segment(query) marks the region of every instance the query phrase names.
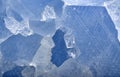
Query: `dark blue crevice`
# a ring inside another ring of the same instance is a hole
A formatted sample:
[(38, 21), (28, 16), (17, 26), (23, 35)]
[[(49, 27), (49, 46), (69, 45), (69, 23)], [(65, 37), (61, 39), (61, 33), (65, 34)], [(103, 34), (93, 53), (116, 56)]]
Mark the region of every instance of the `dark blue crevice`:
[(2, 77), (22, 77), (22, 74), (21, 73), (24, 68), (25, 67), (17, 66), (13, 68), (13, 69), (6, 72), (5, 71)]
[(67, 51), (68, 49), (67, 50), (66, 45), (64, 39), (64, 35), (65, 33), (59, 29), (58, 29), (55, 34), (52, 38), (55, 44), (55, 47), (53, 47), (52, 52), (52, 60), (51, 58), (52, 63), (56, 65), (57, 67), (61, 66), (64, 62), (66, 60), (69, 58), (68, 55)]

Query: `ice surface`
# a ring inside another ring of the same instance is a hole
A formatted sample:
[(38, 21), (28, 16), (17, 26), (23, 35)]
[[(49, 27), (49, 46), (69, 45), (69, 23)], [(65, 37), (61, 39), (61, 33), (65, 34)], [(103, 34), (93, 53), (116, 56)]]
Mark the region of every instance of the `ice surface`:
[(36, 76), (38, 76), (44, 73), (45, 72), (49, 71), (52, 63), (50, 62), (51, 58), (52, 53), (51, 55), (51, 49), (54, 45), (53, 40), (52, 42), (52, 37), (44, 37), (41, 41), (40, 45), (41, 43), (41, 45), (37, 51), (34, 57), (33, 58), (32, 62), (30, 63), (33, 64), (36, 68)]
[(68, 30), (64, 29), (65, 30), (65, 34), (64, 37), (67, 48), (71, 48), (75, 47), (75, 38), (72, 31), (73, 30), (67, 29)]
[(45, 21), (51, 19), (55, 19), (56, 17), (56, 15), (53, 7), (47, 6), (46, 6), (42, 14), (42, 18), (41, 21)]
[(100, 1), (92, 0), (73, 0), (75, 1), (71, 0), (62, 0), (64, 1), (66, 5), (76, 5), (89, 6), (89, 5), (92, 6), (99, 6), (103, 5), (105, 1), (109, 1), (107, 0), (98, 0)]
[(56, 11), (59, 16), (61, 14), (61, 10), (64, 3), (60, 0), (33, 0), (35, 1), (31, 0), (30, 1), (22, 0), (17, 0), (15, 1), (11, 0), (7, 0), (4, 2), (7, 8), (7, 9), (11, 9), (15, 12), (19, 14), (22, 18), (26, 19), (26, 18), (38, 20), (42, 17), (40, 16), (44, 9), (47, 5), (55, 8), (55, 13)]
[(2, 77), (22, 77), (22, 74), (21, 73), (24, 67), (18, 66), (15, 67), (11, 70), (4, 73)]
[(5, 23), (4, 22), (3, 17), (0, 17), (0, 44), (2, 42), (12, 35), (12, 33), (5, 27)]
[(119, 27), (120, 29), (119, 18), (120, 11), (119, 7), (120, 1), (118, 0), (61, 0), (28, 0), (30, 1), (24, 0), (0, 0), (0, 77), (120, 77), (120, 59), (119, 55), (120, 53), (120, 49), (119, 38), (120, 34)]
[(2, 42), (10, 36), (12, 35), (10, 31), (5, 27), (5, 24), (4, 21), (5, 23), (4, 18), (6, 15), (5, 8), (3, 3), (4, 2), (0, 0), (0, 44)]
[(118, 38), (120, 42), (120, 16), (119, 18), (120, 14), (120, 0), (115, 0), (113, 1), (109, 1), (104, 3), (104, 5), (108, 11), (108, 12), (112, 19), (115, 25), (117, 30), (118, 30)]
[(107, 10), (113, 21), (118, 32), (118, 38), (120, 41), (120, 22), (119, 24), (120, 20), (120, 16), (119, 18), (120, 14), (120, 0), (98, 0), (100, 1), (92, 0), (83, 0), (85, 1), (81, 0), (73, 0), (75, 1), (71, 0), (62, 0), (64, 1), (66, 5), (71, 5), (84, 6), (104, 6)]
[(23, 19), (20, 14), (15, 11), (11, 8), (7, 8), (6, 11), (7, 17), (13, 17), (16, 21), (20, 21), (19, 22), (23, 20)]
[(34, 77), (35, 73), (35, 67), (32, 66), (28, 66), (26, 67), (21, 71), (23, 72), (21, 72), (23, 77)]
[[(53, 19), (49, 19), (51, 20), (43, 21), (37, 21), (33, 20), (29, 21), (30, 28), (35, 32), (33, 33), (41, 34), (39, 35), (46, 36), (52, 36), (54, 34), (56, 26), (55, 28), (55, 20)], [(47, 29), (46, 30), (46, 28), (47, 28)]]
[(28, 64), (32, 59), (33, 58), (35, 53), (36, 53), (36, 51), (40, 45), (40, 43), (39, 43), (42, 38), (42, 36), (36, 34), (26, 37), (23, 36), (19, 34), (18, 35), (14, 35), (12, 36), (2, 43), (1, 43), (0, 47), (1, 45), (1, 51), (3, 56), (3, 60), (5, 61), (9, 61), (17, 64), (20, 65)]
[[(79, 61), (85, 65), (87, 65), (95, 69), (97, 73), (95, 76), (95, 77), (114, 76), (116, 72), (116, 76), (119, 76), (119, 64), (120, 60), (118, 54), (120, 53), (119, 51), (120, 47), (119, 42), (117, 38), (117, 31), (115, 28), (114, 24), (111, 19), (107, 12), (107, 11), (104, 7), (98, 6), (67, 6), (64, 11), (63, 16), (63, 18), (61, 18), (62, 22), (61, 20), (62, 25), (70, 28), (73, 30), (76, 42), (80, 50), (81, 54), (79, 57)], [(92, 69), (91, 71), (93, 71)], [(114, 73), (113, 71), (114, 69)], [(94, 73), (93, 74), (94, 76)]]
[(92, 74), (92, 73), (89, 68), (89, 67), (83, 65), (79, 65), (81, 64), (74, 59), (69, 59), (61, 66), (60, 67), (57, 71), (57, 72), (56, 76), (58, 73), (58, 76), (62, 77), (60, 76), (67, 77), (75, 77), (73, 76), (78, 77), (93, 77)]
[[(12, 32), (11, 33), (15, 34), (13, 35), (22, 34), (24, 36), (28, 36), (32, 34), (33, 33), (31, 29), (30, 30), (28, 21), (23, 21), (19, 22), (12, 17), (9, 17), (4, 19), (5, 21), (5, 25), (7, 29), (10, 29), (8, 30)], [(13, 28), (14, 28), (14, 29), (13, 30)]]

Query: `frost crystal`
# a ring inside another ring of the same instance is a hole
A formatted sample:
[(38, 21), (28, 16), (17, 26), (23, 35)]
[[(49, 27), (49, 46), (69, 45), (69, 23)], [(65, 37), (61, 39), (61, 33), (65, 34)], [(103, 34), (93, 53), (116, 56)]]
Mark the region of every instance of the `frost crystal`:
[(10, 30), (11, 32), (12, 33), (16, 35), (20, 33), (21, 34), (25, 36), (30, 35), (32, 34), (32, 30), (30, 29), (27, 21), (23, 21), (19, 22), (17, 21), (12, 17), (7, 17), (9, 18), (5, 18), (5, 22), (6, 28)]
[(42, 18), (41, 21), (45, 21), (49, 19), (55, 19), (56, 17), (56, 15), (54, 11), (54, 8), (47, 5), (44, 10), (42, 14)]

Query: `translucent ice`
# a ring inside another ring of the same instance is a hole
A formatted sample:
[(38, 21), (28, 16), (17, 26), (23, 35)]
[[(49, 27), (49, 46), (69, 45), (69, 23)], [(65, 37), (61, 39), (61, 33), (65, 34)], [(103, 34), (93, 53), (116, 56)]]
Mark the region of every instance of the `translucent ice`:
[(21, 72), (22, 76), (25, 77), (34, 77), (35, 75), (35, 67), (31, 66), (28, 66), (24, 68)]
[(53, 7), (47, 6), (46, 6), (42, 14), (42, 18), (41, 21), (45, 21), (51, 19), (55, 19), (56, 17), (56, 15)]
[(5, 15), (6, 17), (5, 6), (6, 5), (4, 5), (2, 0), (0, 0), (0, 44), (2, 42), (12, 35), (10, 31), (5, 27), (5, 24), (4, 21), (5, 23), (4, 19)]
[(29, 28), (29, 24), (28, 21), (23, 21), (19, 22), (12, 17), (8, 17), (4, 19), (5, 21), (5, 25), (7, 29), (10, 29), (8, 30), (12, 32), (11, 33), (15, 34), (13, 35), (22, 34), (23, 36), (27, 36), (32, 34), (32, 30)]
[(17, 66), (12, 69), (6, 72), (5, 71), (2, 77), (22, 77), (22, 74), (21, 73), (24, 68), (25, 67)]
[[(61, 76), (70, 77), (93, 77), (92, 73), (89, 68), (89, 67), (83, 65), (79, 65), (81, 64), (74, 59), (69, 59), (61, 66), (59, 66), (61, 67), (57, 69), (57, 73), (56, 76), (58, 73), (58, 77), (60, 76), (61, 77)], [(74, 72), (73, 73), (73, 71), (74, 71)]]
[(104, 5), (108, 11), (108, 12), (112, 19), (115, 25), (117, 30), (118, 30), (118, 38), (120, 42), (120, 7), (119, 3), (120, 5), (120, 0), (115, 0), (113, 1), (109, 1), (104, 3)]
[[(34, 31), (32, 32), (39, 34), (43, 36), (52, 36), (54, 34), (55, 30), (55, 20), (53, 19), (45, 21), (37, 21), (33, 20), (29, 21), (30, 28)], [(47, 29), (46, 30), (46, 28), (47, 28)]]
[[(87, 65), (91, 67), (91, 69), (94, 68), (97, 73), (97, 76), (94, 72), (95, 76), (95, 77), (114, 76), (115, 72), (117, 77), (118, 75), (119, 77), (119, 69), (120, 57), (116, 54), (119, 54), (120, 52), (119, 51), (120, 47), (119, 42), (117, 38), (117, 31), (115, 28), (114, 24), (111, 19), (105, 7), (97, 6), (66, 6), (64, 11), (62, 20), (61, 22), (63, 26), (68, 27), (72, 29), (74, 33), (76, 43), (80, 50), (81, 54), (79, 57), (79, 61), (85, 65)], [(112, 70), (115, 70), (113, 73)], [(93, 71), (92, 69), (91, 71)]]
[(3, 56), (3, 60), (6, 61), (10, 62), (9, 61), (14, 63), (18, 65), (30, 64), (29, 63), (30, 61), (31, 63), (31, 61), (34, 56), (36, 52), (36, 51), (40, 45), (39, 43), (42, 37), (41, 36), (36, 34), (26, 37), (23, 36), (19, 34), (18, 35), (14, 35), (9, 38), (4, 42), (0, 45), (1, 47), (1, 51)]
[(93, 5), (99, 6), (103, 5), (105, 1), (109, 1), (107, 0), (98, 0), (100, 1), (92, 0), (73, 0), (75, 1), (71, 0), (62, 0), (64, 1), (66, 5), (80, 5), (87, 6), (85, 5), (89, 6), (87, 5), (95, 6)]
[(0, 17), (0, 44), (2, 42), (12, 35), (12, 34), (5, 26), (4, 20), (3, 17)]
[(120, 45), (118, 40), (119, 36), (119, 8), (119, 0), (113, 0), (115, 1), (107, 0), (51, 0), (0, 0), (0, 77), (120, 77), (120, 72), (119, 74), (120, 66), (120, 56), (119, 58), (120, 50)]
[(31, 62), (36, 68), (36, 76), (38, 76), (48, 71), (50, 71), (50, 68), (52, 68), (51, 64), (53, 64), (49, 61), (51, 60), (51, 54), (52, 56), (51, 52), (51, 48), (55, 45), (54, 44), (51, 37), (44, 37), (41, 41), (40, 45), (41, 43), (41, 45), (37, 51), (34, 57), (33, 58), (32, 62)]

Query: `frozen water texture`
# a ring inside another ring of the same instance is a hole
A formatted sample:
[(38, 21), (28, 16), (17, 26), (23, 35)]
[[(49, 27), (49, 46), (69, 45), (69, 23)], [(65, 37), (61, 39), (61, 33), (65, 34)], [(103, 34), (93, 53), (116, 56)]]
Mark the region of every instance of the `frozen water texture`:
[[(35, 32), (33, 33), (35, 33), (39, 34), (43, 36), (52, 36), (54, 33), (56, 29), (55, 24), (55, 20), (53, 19), (49, 19), (51, 20), (41, 21), (38, 20), (38, 21), (33, 20), (29, 21), (30, 28)], [(47, 28), (47, 29), (46, 30), (46, 28)]]
[(35, 67), (31, 66), (27, 66), (29, 67), (24, 67), (26, 68), (22, 70), (22, 76), (25, 77), (34, 77), (35, 71)]
[(36, 51), (40, 45), (39, 43), (42, 38), (41, 36), (36, 34), (29, 36), (26, 37), (19, 34), (18, 35), (14, 35), (8, 38), (6, 41), (2, 42), (0, 46), (1, 46), (1, 50), (3, 57), (3, 61), (8, 61), (9, 63), (9, 61), (14, 63), (18, 65), (25, 65), (30, 63), (28, 62), (32, 62), (31, 61), (34, 56), (36, 52)]
[(11, 33), (15, 34), (13, 35), (22, 34), (24, 36), (28, 36), (32, 34), (32, 30), (29, 28), (29, 24), (28, 21), (23, 21), (19, 22), (17, 21), (12, 17), (7, 17), (9, 18), (5, 18), (5, 25), (7, 29), (10, 29), (8, 30), (12, 32)]
[(5, 15), (6, 11), (5, 13), (5, 7), (2, 1), (0, 0), (0, 44), (2, 42), (10, 36), (12, 35), (10, 31), (5, 27), (4, 18), (6, 14)]
[(93, 0), (62, 0), (64, 1), (66, 5), (76, 5), (80, 6), (78, 5), (86, 6), (90, 6), (88, 5), (93, 6), (99, 6), (104, 5), (102, 4), (106, 1), (110, 1), (108, 0), (97, 0), (99, 1)]
[(40, 45), (41, 43), (41, 45), (34, 56), (33, 60), (32, 60), (31, 64), (35, 64), (34, 65), (36, 68), (36, 75), (38, 76), (44, 73), (45, 72), (49, 71), (50, 69), (49, 68), (51, 64), (50, 60), (51, 58), (52, 53), (51, 55), (51, 49), (54, 45), (54, 44), (51, 37), (44, 37), (41, 41)]
[(120, 77), (120, 73), (119, 72), (120, 68), (119, 63), (120, 65), (120, 56), (119, 58), (120, 50), (120, 45), (118, 39), (120, 39), (120, 5), (119, 7), (120, 1), (118, 0), (62, 0), (28, 0), (30, 1), (24, 0), (0, 0), (0, 77)]
[(115, 25), (118, 32), (118, 38), (120, 41), (120, 0), (98, 0), (100, 1), (92, 0), (62, 0), (64, 1), (66, 5), (72, 5), (85, 6), (104, 6), (107, 10), (113, 21)]
[[(61, 23), (63, 26), (71, 28), (75, 37), (76, 45), (79, 47), (81, 54), (78, 59), (79, 60), (81, 64), (83, 64), (87, 66), (91, 69), (93, 76), (94, 77), (101, 77), (108, 76), (106, 77), (115, 76), (119, 77), (119, 64), (120, 60), (118, 54), (120, 53), (119, 51), (120, 47), (119, 42), (117, 38), (117, 30), (116, 30), (113, 22), (112, 21), (110, 16), (109, 16), (107, 11), (105, 7), (97, 6), (67, 6), (64, 11), (61, 20), (62, 20)], [(114, 73), (113, 71), (114, 69)]]
[(55, 19), (56, 17), (56, 15), (54, 11), (54, 8), (49, 6), (46, 6), (42, 14), (42, 18), (41, 21), (45, 21), (49, 19)]
[(104, 5), (108, 11), (108, 12), (112, 19), (115, 25), (117, 30), (118, 30), (118, 38), (120, 42), (120, 0), (112, 0), (114, 1), (109, 1), (104, 3)]

